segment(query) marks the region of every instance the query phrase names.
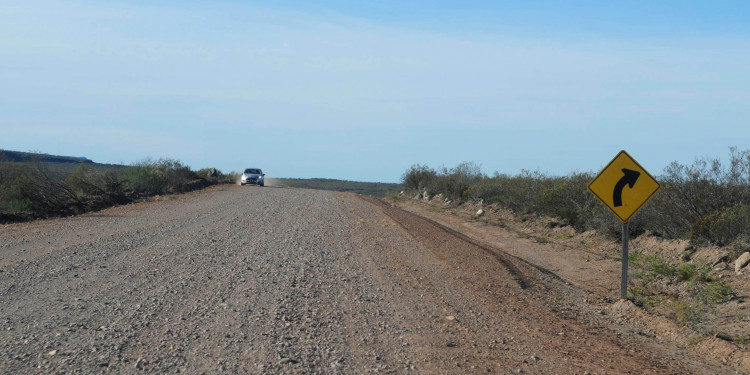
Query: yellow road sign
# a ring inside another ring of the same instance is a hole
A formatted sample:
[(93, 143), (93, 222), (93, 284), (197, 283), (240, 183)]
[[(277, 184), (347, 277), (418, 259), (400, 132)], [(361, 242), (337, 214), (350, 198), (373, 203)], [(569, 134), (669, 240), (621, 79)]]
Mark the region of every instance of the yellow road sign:
[(625, 224), (660, 188), (662, 186), (642, 167), (628, 154), (623, 149), (588, 185), (588, 190), (593, 194)]

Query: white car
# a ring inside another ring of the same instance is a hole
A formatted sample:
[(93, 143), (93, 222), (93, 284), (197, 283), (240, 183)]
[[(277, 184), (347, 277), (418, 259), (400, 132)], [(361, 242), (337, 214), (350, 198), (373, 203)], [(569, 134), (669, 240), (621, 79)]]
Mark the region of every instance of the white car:
[(258, 168), (248, 168), (243, 172), (241, 179), (241, 185), (252, 184), (256, 184), (260, 186), (264, 186), (264, 178), (265, 174), (263, 174), (262, 170)]

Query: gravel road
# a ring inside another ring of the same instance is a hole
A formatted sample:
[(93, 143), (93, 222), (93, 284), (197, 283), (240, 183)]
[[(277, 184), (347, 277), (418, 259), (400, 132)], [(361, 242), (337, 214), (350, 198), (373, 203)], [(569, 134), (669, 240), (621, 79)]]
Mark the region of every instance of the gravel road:
[(0, 226), (0, 373), (269, 373), (332, 374), (377, 373), (542, 373), (546, 374), (693, 373), (732, 373), (709, 358), (699, 358), (619, 324), (615, 318), (585, 302), (587, 295), (548, 271), (377, 200), (349, 194), (297, 189), (226, 186), (124, 206), (82, 216)]

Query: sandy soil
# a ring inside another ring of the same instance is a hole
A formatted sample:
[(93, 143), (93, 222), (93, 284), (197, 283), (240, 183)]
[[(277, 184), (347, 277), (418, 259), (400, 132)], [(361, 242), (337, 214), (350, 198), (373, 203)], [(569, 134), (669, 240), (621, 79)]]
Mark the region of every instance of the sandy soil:
[(513, 254), (527, 244), (515, 241), (495, 246), (369, 197), (299, 189), (224, 186), (193, 193), (114, 208), (82, 216), (0, 226), (0, 373), (323, 373), (532, 373), (547, 374), (736, 373), (744, 370), (733, 360), (706, 356), (650, 330), (631, 304), (614, 302), (565, 279), (567, 274), (545, 263)]

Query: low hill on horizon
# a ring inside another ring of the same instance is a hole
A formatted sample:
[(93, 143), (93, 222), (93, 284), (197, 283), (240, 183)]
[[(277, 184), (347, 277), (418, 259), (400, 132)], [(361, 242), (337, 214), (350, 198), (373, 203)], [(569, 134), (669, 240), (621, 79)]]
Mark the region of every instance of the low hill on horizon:
[(0, 149), (0, 163), (8, 163), (31, 164), (37, 162), (41, 162), (45, 169), (52, 177), (59, 178), (65, 178), (75, 171), (79, 165), (84, 164), (88, 167), (98, 170), (122, 170), (129, 167), (125, 165), (97, 163), (85, 157), (79, 157), (49, 154), (33, 152), (24, 152), (5, 150)]
[(30, 152), (23, 152), (0, 149), (0, 161), (15, 162), (31, 162), (37, 160), (55, 163), (86, 163), (95, 164), (93, 161), (85, 157), (64, 156)]

